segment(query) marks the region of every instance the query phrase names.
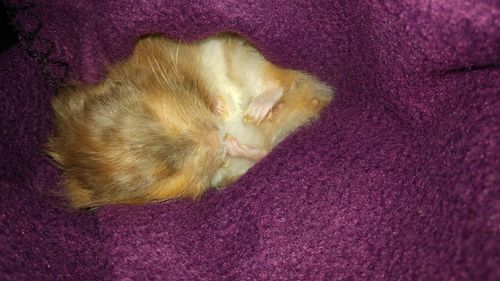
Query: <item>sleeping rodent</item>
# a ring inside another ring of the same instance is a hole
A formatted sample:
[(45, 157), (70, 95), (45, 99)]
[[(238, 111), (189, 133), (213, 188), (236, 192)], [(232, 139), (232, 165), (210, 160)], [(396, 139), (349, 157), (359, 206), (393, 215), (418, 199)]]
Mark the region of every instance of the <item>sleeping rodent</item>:
[(46, 151), (63, 170), (63, 181), (71, 206), (75, 208), (94, 207), (109, 204), (135, 204), (179, 198), (198, 198), (210, 187), (222, 187), (235, 181), (282, 140), (297, 128), (315, 119), (332, 99), (332, 89), (313, 77), (302, 72), (281, 68), (270, 63), (247, 41), (235, 34), (220, 34), (204, 40), (188, 43), (170, 40), (158, 35), (144, 37), (138, 41), (132, 54), (128, 59), (110, 66), (104, 79), (96, 85), (74, 85), (63, 88), (53, 100), (55, 130), (48, 140)]

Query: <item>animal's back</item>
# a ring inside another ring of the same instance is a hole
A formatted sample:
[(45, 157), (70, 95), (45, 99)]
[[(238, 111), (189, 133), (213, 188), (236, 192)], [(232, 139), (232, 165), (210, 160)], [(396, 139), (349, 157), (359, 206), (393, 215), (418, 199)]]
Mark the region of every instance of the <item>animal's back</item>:
[[(97, 85), (68, 87), (53, 100), (56, 129), (47, 146), (48, 152), (64, 170), (65, 183), (72, 206), (77, 207), (97, 206), (112, 203), (141, 203), (154, 200), (184, 197), (197, 197), (208, 187), (210, 176), (218, 166), (222, 165), (224, 152), (221, 133), (217, 128), (217, 121), (200, 92), (206, 91), (199, 82), (194, 70), (184, 61), (176, 63), (177, 45), (164, 39), (151, 38), (142, 40), (128, 60), (112, 67), (105, 80)], [(184, 49), (180, 44), (178, 52), (190, 52), (191, 48)]]

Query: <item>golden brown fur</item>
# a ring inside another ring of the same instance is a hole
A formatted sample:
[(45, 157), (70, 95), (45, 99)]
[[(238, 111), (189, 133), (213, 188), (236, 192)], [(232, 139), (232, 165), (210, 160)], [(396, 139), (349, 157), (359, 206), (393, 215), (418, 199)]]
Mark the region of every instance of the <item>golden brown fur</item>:
[[(230, 35), (220, 35), (212, 38), (221, 41), (224, 46), (224, 58), (228, 62), (228, 79), (238, 85), (250, 82), (237, 80), (244, 78), (237, 72), (244, 72), (244, 68), (237, 69), (231, 61), (239, 63), (253, 63), (247, 60), (261, 60), (260, 75), (283, 89), (283, 95), (264, 122), (244, 123), (241, 111), (236, 117), (236, 108), (226, 101), (236, 95), (244, 109), (254, 97), (242, 98), (246, 91), (226, 92), (213, 81), (209, 63), (204, 63), (204, 50), (211, 47), (205, 41), (183, 44), (157, 36), (147, 37), (139, 40), (133, 53), (128, 59), (111, 67), (105, 79), (96, 85), (71, 86), (63, 89), (53, 101), (55, 129), (47, 144), (47, 153), (60, 165), (64, 173), (64, 184), (72, 207), (78, 208), (99, 206), (107, 204), (134, 204), (185, 197), (197, 198), (210, 186), (220, 186), (232, 182), (258, 160), (245, 159), (248, 163), (243, 168), (224, 170), (238, 164), (238, 159), (229, 153), (224, 137), (227, 133), (234, 135), (240, 143), (261, 147), (267, 152), (297, 127), (315, 118), (331, 99), (331, 90), (310, 76), (296, 71), (281, 69), (264, 60), (258, 52), (241, 38)], [(239, 126), (245, 129), (233, 131)], [(256, 144), (253, 139), (260, 139)]]

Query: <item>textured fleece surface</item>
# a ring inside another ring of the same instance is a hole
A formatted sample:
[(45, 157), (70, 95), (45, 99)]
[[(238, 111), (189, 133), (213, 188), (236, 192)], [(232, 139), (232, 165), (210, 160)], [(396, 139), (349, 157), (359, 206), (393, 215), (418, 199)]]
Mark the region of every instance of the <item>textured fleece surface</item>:
[(50, 119), (49, 104), (54, 89), (49, 86), (41, 74), (40, 68), (17, 47), (0, 54), (0, 120), (1, 124), (0, 139), (1, 146), (0, 175), (0, 189), (2, 193), (0, 197), (0, 280), (103, 280), (104, 257), (95, 216), (86, 212), (69, 211), (60, 199), (57, 183), (60, 173), (39, 151), (48, 131)]
[[(27, 280), (46, 275), (71, 280), (67, 274), (74, 274), (75, 279), (136, 280), (500, 280), (500, 5), (497, 0), (291, 1), (243, 0), (203, 1), (85, 1), (40, 0), (36, 1), (6, 1), (14, 11), (13, 20), (21, 31), (21, 44), (1, 56), (2, 128), (1, 172), (4, 195), (1, 200), (2, 236), (0, 266), (6, 279)], [(162, 33), (171, 37), (191, 40), (222, 31), (238, 32), (253, 41), (270, 60), (281, 65), (309, 71), (336, 87), (336, 99), (317, 123), (294, 134), (230, 188), (221, 191), (213, 190), (197, 202), (181, 201), (139, 206), (110, 206), (91, 212), (68, 212), (53, 194), (57, 191), (58, 170), (36, 152), (50, 129), (50, 97), (65, 74), (68, 79), (94, 82), (101, 78), (105, 64), (126, 57), (139, 37), (149, 33)]]

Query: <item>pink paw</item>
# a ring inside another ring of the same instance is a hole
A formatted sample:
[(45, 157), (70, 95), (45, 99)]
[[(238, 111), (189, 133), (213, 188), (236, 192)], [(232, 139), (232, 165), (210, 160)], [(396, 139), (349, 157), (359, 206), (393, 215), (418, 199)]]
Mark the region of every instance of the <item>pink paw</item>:
[(227, 151), (230, 156), (237, 157), (245, 158), (253, 160), (258, 161), (265, 157), (267, 155), (267, 151), (254, 147), (245, 145), (241, 145), (233, 136), (226, 135), (225, 140), (225, 144)]
[(220, 96), (216, 98), (214, 102), (214, 111), (216, 115), (223, 117), (227, 117), (228, 112), (226, 104), (226, 100), (221, 96)]
[(272, 110), (280, 99), (283, 93), (281, 88), (274, 88), (264, 92), (260, 95), (253, 98), (244, 115), (244, 122), (249, 123), (259, 124), (264, 121), (270, 119), (272, 116)]

